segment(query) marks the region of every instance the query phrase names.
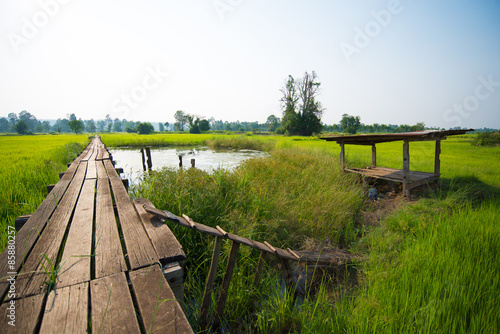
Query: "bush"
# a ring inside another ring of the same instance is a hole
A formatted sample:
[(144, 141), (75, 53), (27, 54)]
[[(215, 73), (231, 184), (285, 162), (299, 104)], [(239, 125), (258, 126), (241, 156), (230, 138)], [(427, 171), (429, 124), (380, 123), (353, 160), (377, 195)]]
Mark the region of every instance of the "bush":
[(154, 128), (152, 124), (150, 123), (144, 122), (146, 123), (139, 123), (137, 126), (137, 132), (140, 134), (149, 134), (153, 132), (154, 130)]
[(495, 146), (500, 145), (500, 131), (496, 132), (483, 132), (478, 134), (472, 143), (473, 145), (480, 146)]

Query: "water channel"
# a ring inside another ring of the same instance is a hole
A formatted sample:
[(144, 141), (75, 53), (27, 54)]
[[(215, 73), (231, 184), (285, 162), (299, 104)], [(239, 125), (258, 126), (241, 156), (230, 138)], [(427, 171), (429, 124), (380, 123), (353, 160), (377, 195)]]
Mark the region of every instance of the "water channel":
[[(214, 169), (220, 168), (233, 169), (247, 159), (257, 157), (265, 157), (269, 153), (253, 150), (236, 150), (232, 149), (220, 150), (215, 150), (205, 147), (190, 147), (192, 148), (180, 147), (178, 148), (172, 147), (166, 148), (151, 148), (151, 158), (153, 166), (153, 170), (158, 170), (164, 167), (179, 168), (179, 156), (183, 156), (183, 164), (184, 168), (190, 168), (191, 164), (191, 159), (195, 159), (195, 167), (209, 172)], [(139, 148), (110, 148), (109, 150), (116, 162), (116, 167), (123, 168), (124, 172), (123, 178), (127, 178), (131, 184), (135, 184), (139, 183), (143, 172), (142, 158), (141, 153)]]

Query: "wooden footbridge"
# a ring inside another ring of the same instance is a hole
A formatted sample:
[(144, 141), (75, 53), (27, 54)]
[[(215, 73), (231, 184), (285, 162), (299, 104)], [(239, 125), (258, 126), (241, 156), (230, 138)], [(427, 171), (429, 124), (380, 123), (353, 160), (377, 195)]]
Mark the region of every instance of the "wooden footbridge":
[[(255, 241), (226, 232), (220, 227), (213, 228), (193, 221), (188, 216), (178, 217), (167, 211), (158, 210), (146, 199), (130, 200), (125, 184), (113, 164), (112, 158), (97, 135), (79, 156), (70, 164), (58, 183), (50, 188), (49, 194), (33, 214), (24, 216), (25, 222), (17, 233), (13, 227), (7, 227), (8, 245), (0, 255), (0, 333), (193, 333), (179, 302), (182, 298), (182, 269), (179, 263), (186, 258), (181, 246), (164, 221), (168, 221), (216, 237), (214, 249), (199, 316), (201, 328), (217, 327), (220, 323), (239, 246), (244, 245), (261, 251), (254, 279), (254, 286), (258, 282), (266, 253), (276, 257), (285, 283), (294, 285), (289, 261), (311, 266), (344, 266), (356, 257), (346, 252), (328, 253), (286, 250), (274, 247), (268, 243)], [(214, 316), (209, 318), (209, 306), (223, 239), (230, 240), (232, 245)]]
[[(43, 202), (16, 234), (11, 226), (7, 232), (9, 244), (0, 256), (0, 294), (2, 302), (0, 309), (0, 333), (37, 333), (112, 333), (169, 332), (191, 333), (191, 328), (172, 290), (182, 278), (174, 274), (179, 272), (178, 262), (186, 259), (181, 246), (165, 224), (158, 224), (158, 219), (144, 211), (142, 205), (136, 207), (130, 199), (126, 189), (112, 162), (111, 157), (99, 137), (95, 137), (78, 158), (74, 160)], [(182, 296), (182, 289), (176, 295)]]

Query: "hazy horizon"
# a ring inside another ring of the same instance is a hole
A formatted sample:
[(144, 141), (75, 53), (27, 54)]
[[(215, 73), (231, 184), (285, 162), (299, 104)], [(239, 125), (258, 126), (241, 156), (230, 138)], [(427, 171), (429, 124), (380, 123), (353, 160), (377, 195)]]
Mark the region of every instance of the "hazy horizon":
[(1, 92), (0, 117), (26, 110), (40, 119), (59, 119), (71, 113), (82, 119), (104, 119), (108, 113), (112, 118), (153, 122), (173, 122), (175, 110), (219, 120), (264, 123), (270, 114), (281, 117), (280, 91), (289, 74), (299, 79), (305, 71), (315, 71), (321, 84), (319, 99), (325, 109), (321, 120), (326, 124), (337, 124), (344, 113), (360, 117), (363, 124), (414, 124), (422, 122), (431, 127), (500, 128), (500, 2), (492, 0), (477, 2), (448, 0), (439, 2), (402, 0), (376, 1), (361, 3), (349, 1), (316, 1), (200, 0), (188, 2), (160, 1), (107, 1), (32, 0), (20, 2), (4, 2), (0, 3), (1, 59), (4, 66), (0, 80)]

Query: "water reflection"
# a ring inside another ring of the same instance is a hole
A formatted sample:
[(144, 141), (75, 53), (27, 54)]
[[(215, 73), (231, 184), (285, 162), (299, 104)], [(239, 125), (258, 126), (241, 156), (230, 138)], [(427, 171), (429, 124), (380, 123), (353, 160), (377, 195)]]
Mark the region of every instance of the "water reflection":
[[(157, 170), (166, 167), (179, 168), (179, 156), (182, 156), (184, 169), (191, 167), (191, 159), (195, 159), (195, 164), (197, 168), (210, 172), (212, 170), (220, 167), (232, 169), (240, 164), (244, 160), (255, 157), (263, 157), (268, 155), (268, 153), (254, 150), (213, 150), (206, 147), (178, 148), (168, 148), (151, 148), (151, 158), (153, 166), (153, 170)], [(109, 150), (116, 162), (116, 167), (121, 167), (124, 171), (123, 177), (129, 179), (130, 183), (137, 184), (140, 180), (143, 171), (142, 160), (140, 149), (136, 148), (132, 149), (126, 148), (111, 148)]]

